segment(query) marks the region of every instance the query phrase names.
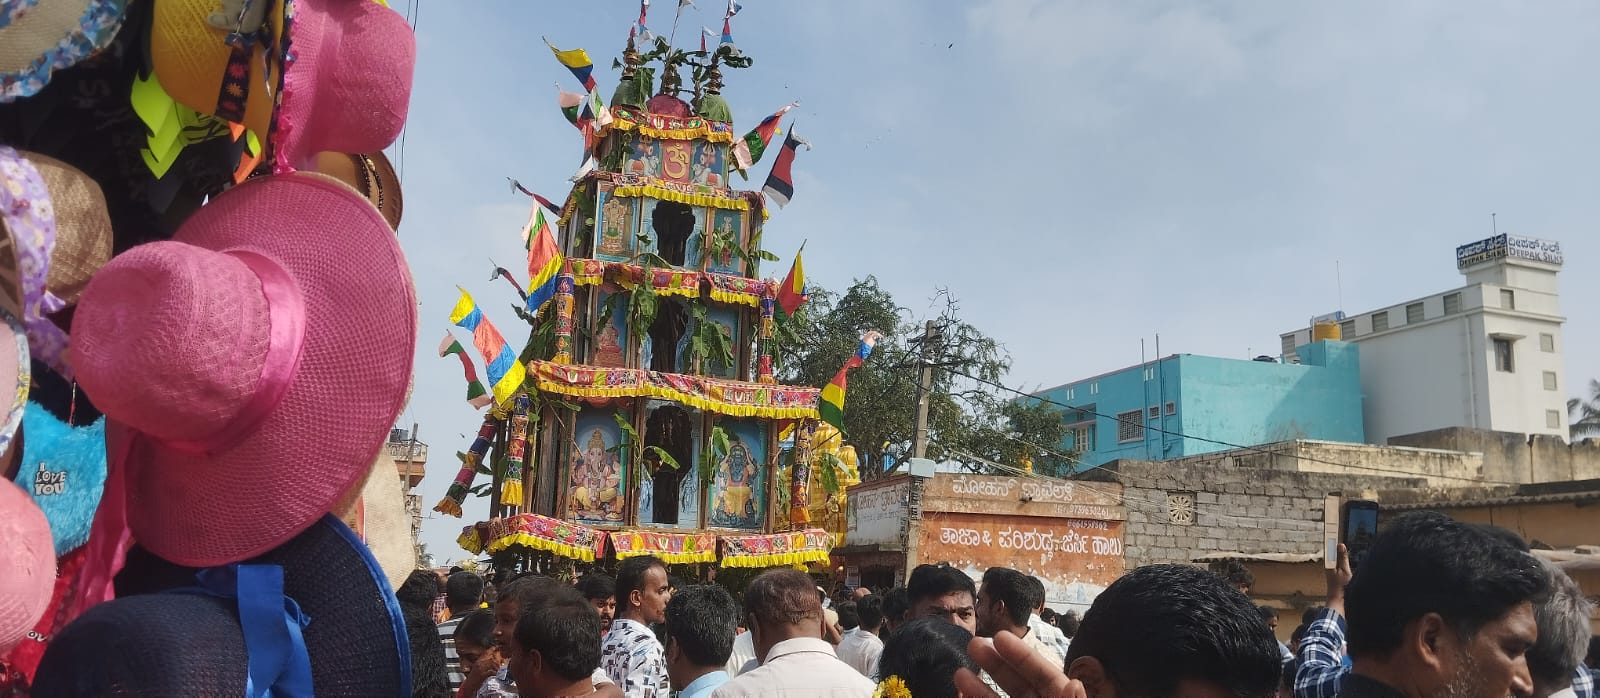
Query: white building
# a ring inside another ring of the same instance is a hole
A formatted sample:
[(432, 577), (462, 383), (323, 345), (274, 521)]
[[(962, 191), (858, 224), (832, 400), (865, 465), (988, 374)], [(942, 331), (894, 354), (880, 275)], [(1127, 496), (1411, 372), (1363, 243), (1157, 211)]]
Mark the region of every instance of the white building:
[[(1391, 437), (1448, 427), (1464, 427), (1530, 434), (1567, 435), (1562, 328), (1557, 279), (1562, 260), (1559, 243), (1507, 235), (1500, 235), (1457, 248), (1457, 264), (1468, 285), (1340, 320), (1343, 341), (1359, 344), (1366, 438), (1372, 443), (1383, 444)], [(1293, 348), (1310, 343), (1312, 331), (1308, 328), (1281, 335), (1285, 361), (1298, 361)]]

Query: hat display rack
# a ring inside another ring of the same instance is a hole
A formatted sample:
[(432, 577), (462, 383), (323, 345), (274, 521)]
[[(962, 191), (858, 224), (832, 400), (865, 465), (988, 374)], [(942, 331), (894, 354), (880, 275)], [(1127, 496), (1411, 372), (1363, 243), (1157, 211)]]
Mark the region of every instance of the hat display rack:
[[(0, 697), (107, 695), (400, 695), (411, 694), (409, 645), (389, 576), (364, 539), (340, 518), (362, 494), (409, 390), (417, 326), (415, 289), (397, 237), (402, 211), (401, 183), (386, 154), (406, 122), (417, 53), (407, 19), (382, 0), (0, 0), (0, 387), (0, 515)], [(337, 420), (325, 416), (354, 401), (364, 408)], [(352, 310), (375, 322), (341, 322)], [(324, 234), (337, 219), (341, 235)]]
[[(803, 275), (797, 258), (783, 283), (762, 276), (761, 262), (777, 260), (761, 248), (770, 202), (785, 206), (795, 193), (789, 171), (801, 140), (793, 134), (774, 144), (791, 103), (739, 137), (724, 90), (724, 71), (749, 67), (754, 60), (733, 44), (731, 22), (740, 5), (729, 2), (721, 32), (693, 51), (648, 31), (648, 3), (642, 3), (638, 20), (630, 22), (609, 100), (601, 98), (604, 80), (586, 51), (546, 40), (557, 60), (547, 68), (554, 77), (568, 71), (581, 87), (571, 93), (558, 85), (558, 105), (579, 134), (581, 166), (564, 199), (547, 199), (510, 177), (512, 195), (526, 196), (531, 210), (521, 236), (528, 253), (526, 274), (495, 265), (488, 282), (504, 279), (524, 301), (513, 320), (496, 318), (463, 287), (438, 355), (464, 368), (467, 409), (483, 410), (482, 426), (458, 452), (462, 466), (434, 511), (464, 520), (458, 542), (469, 554), (487, 556), (494, 570), (572, 576), (634, 556), (653, 555), (699, 579), (768, 567), (826, 565), (845, 532), (844, 489), (857, 481), (854, 449), (824, 420), (827, 393), (815, 387), (779, 384), (774, 372), (781, 327), (803, 302)], [(748, 174), (766, 153), (772, 169), (761, 192), (735, 189), (729, 175)]]

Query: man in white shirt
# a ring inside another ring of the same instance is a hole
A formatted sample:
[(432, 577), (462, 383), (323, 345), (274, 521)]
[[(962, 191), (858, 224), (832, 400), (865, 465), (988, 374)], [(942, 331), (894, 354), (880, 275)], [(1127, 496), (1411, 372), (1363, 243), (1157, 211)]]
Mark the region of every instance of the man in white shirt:
[(744, 593), (743, 604), (757, 656), (761, 658), (762, 665), (724, 684), (711, 694), (711, 698), (738, 698), (746, 696), (832, 696), (866, 698), (872, 695), (876, 685), (836, 657), (832, 645), (823, 639), (823, 618), (821, 602), (809, 577), (794, 569), (782, 568), (765, 572), (752, 581)]
[(1037, 577), (1028, 576), (1035, 606), (1027, 624), (1031, 633), (1037, 633), (1040, 639), (1055, 648), (1060, 656), (1065, 657), (1068, 652), (1070, 641), (1062, 631), (1054, 625), (1043, 620), (1041, 614), (1045, 607), (1046, 595), (1043, 583)]
[(876, 680), (879, 660), (883, 649), (883, 643), (878, 634), (883, 621), (882, 598), (870, 594), (856, 602), (841, 604), (839, 608), (841, 623), (846, 629), (837, 650), (838, 657), (868, 678)]
[(616, 583), (617, 613), (601, 646), (601, 667), (628, 698), (666, 698), (672, 691), (663, 647), (648, 625), (664, 622), (671, 589), (665, 563), (652, 555), (628, 558), (619, 565)]
[(998, 632), (1003, 630), (1017, 636), (1056, 666), (1064, 666), (1064, 658), (1053, 645), (1042, 638), (1040, 633), (1032, 631), (1028, 623), (1035, 607), (1034, 588), (1028, 577), (1013, 569), (995, 566), (985, 572), (975, 606), (978, 636), (992, 638)]

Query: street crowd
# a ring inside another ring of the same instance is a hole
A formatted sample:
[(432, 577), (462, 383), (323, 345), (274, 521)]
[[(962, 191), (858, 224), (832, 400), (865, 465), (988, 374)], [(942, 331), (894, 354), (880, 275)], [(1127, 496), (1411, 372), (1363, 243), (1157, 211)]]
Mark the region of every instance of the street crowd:
[(988, 568), (977, 584), (962, 570), (946, 565), (918, 565), (902, 587), (828, 594), (802, 571), (783, 567), (759, 574), (737, 598), (721, 585), (679, 585), (661, 559), (645, 556), (623, 560), (614, 579), (594, 571), (572, 584), (533, 574), (502, 581), (492, 590), (473, 572), (456, 571), (442, 581), (433, 571), (418, 571), (398, 591), (411, 639), (415, 696), (508, 697), (628, 696), (632, 697), (844, 696), (884, 698), (1010, 697), (1361, 698), (1593, 698), (1597, 643), (1590, 630), (1591, 604), (1564, 571), (1532, 555), (1521, 539), (1504, 529), (1463, 523), (1425, 511), (1398, 516), (1381, 532), (1354, 572), (1343, 545), (1328, 578), (1326, 604), (1307, 609), (1287, 644), (1276, 640), (1278, 613), (1250, 601), (1250, 573), (1239, 566), (1216, 573), (1188, 565), (1150, 565), (1131, 570), (1101, 592), (1081, 618), (1046, 609), (1043, 583), (1014, 569)]

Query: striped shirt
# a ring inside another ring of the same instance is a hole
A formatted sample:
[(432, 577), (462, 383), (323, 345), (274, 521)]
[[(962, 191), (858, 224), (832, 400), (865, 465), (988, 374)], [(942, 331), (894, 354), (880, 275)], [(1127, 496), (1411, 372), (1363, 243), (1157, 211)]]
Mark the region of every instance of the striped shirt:
[(456, 649), (454, 635), (463, 617), (455, 617), (438, 624), (437, 629), (444, 648), (446, 663), (447, 679), (452, 693), (458, 691), (465, 678)]

